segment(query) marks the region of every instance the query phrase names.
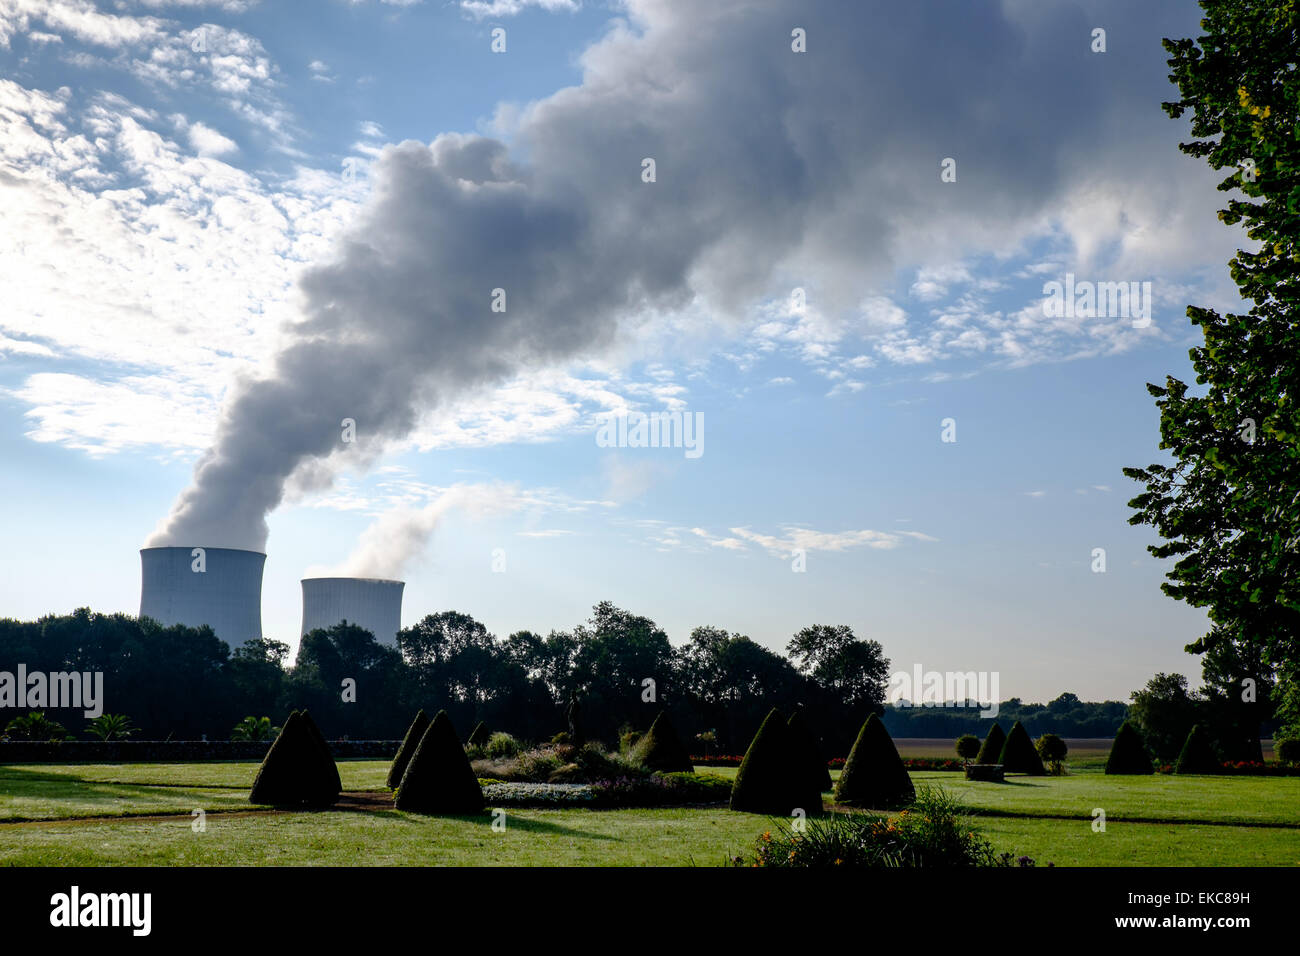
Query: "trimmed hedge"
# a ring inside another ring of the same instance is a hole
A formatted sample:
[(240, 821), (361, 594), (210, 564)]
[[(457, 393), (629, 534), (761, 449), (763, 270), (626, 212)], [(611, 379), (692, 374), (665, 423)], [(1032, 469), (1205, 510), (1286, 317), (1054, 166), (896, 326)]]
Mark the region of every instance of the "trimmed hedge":
[(816, 737), (801, 711), (796, 710), (790, 717), (787, 725), (796, 756), (804, 768), (809, 786), (814, 787), (820, 792), (829, 791), (833, 786), (825, 758), (823, 757)]
[(1192, 727), (1176, 762), (1174, 772), (1178, 774), (1219, 774), (1222, 769), (1220, 761), (1214, 750), (1208, 734), (1199, 723)]
[(338, 799), (337, 769), (326, 752), (321, 749), (304, 713), (295, 711), (291, 713), (260, 766), (250, 791), (249, 800), (255, 804), (302, 807), (328, 807)]
[(405, 771), (395, 797), (395, 806), (401, 810), (429, 814), (478, 814), (484, 807), (482, 791), (462, 745), (445, 711), (439, 711), (425, 732)]
[(1005, 773), (1021, 773), (1031, 775), (1046, 775), (1047, 771), (1028, 733), (1020, 721), (1016, 721), (1008, 735), (998, 762), (1003, 765)]
[(388, 787), (395, 789), (399, 786), (406, 768), (430, 722), (423, 709), (419, 709), (405, 735), (390, 768), (386, 782)]
[(910, 804), (915, 798), (914, 786), (893, 742), (881, 719), (872, 713), (863, 725), (847, 759), (835, 787), (835, 797), (841, 803), (877, 809), (888, 809)]
[(995, 720), (975, 759), (977, 764), (995, 764), (1000, 762), (1001, 754), (1005, 744), (1006, 735), (1000, 725)]
[(481, 748), (485, 748), (491, 736), (491, 732), (483, 721), (479, 721), (474, 728), (466, 742), (468, 746)]
[(692, 773), (693, 768), (688, 751), (683, 745), (673, 725), (666, 712), (661, 711), (655, 719), (646, 735), (639, 740), (634, 749), (634, 754), (644, 767), (654, 771)]
[(342, 791), (342, 784), (333, 753), (314, 720), (310, 715), (308, 710), (304, 708), (300, 714), (301, 718), (310, 732), (319, 749), (327, 761), (332, 773), (332, 780), (336, 794)]
[(1154, 768), (1149, 754), (1140, 733), (1129, 721), (1124, 721), (1115, 737), (1105, 768), (1105, 774), (1124, 775), (1149, 775), (1154, 773)]
[(742, 761), (731, 790), (730, 809), (735, 811), (789, 816), (800, 808), (809, 816), (822, 814), (822, 800), (820, 792), (809, 786), (793, 747), (786, 719), (779, 709), (773, 708), (766, 717), (752, 741)]

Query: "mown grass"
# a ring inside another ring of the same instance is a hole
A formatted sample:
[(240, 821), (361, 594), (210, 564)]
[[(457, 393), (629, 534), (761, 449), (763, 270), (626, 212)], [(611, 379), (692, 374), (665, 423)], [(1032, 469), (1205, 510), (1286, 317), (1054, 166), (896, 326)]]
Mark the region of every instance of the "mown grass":
[[(0, 864), (52, 866), (219, 865), (618, 866), (639, 865), (660, 866), (721, 865), (739, 854), (748, 858), (758, 836), (775, 824), (770, 819), (718, 809), (593, 810), (510, 810), (504, 831), (492, 831), (491, 817), (425, 818), (395, 811), (295, 813), (208, 817), (205, 832), (194, 832), (188, 820), (101, 820), (0, 826)], [(1206, 825), (1109, 824), (1105, 833), (1094, 832), (1089, 822), (1020, 818), (979, 820), (980, 829), (998, 850), (1061, 866), (1197, 866), (1300, 866), (1300, 844), (1295, 831)]]
[[(196, 807), (211, 811), (249, 808), (247, 795), (259, 765), (255, 762), (171, 764), (15, 765), (0, 766), (0, 821), (65, 819), (71, 817), (171, 813), (187, 813)], [(388, 764), (383, 761), (338, 761), (345, 790), (376, 790), (384, 787)]]
[[(248, 813), (247, 794), (257, 763), (227, 763), (0, 767), (0, 820), (37, 819), (49, 822), (0, 824), (0, 865), (718, 865), (737, 855), (748, 856), (757, 837), (774, 823), (766, 818), (714, 808), (612, 810), (562, 809), (509, 810), (504, 832), (493, 831), (490, 818), (426, 818), (393, 810), (302, 813)], [(1010, 777), (1005, 784), (968, 782), (959, 773), (913, 772), (916, 785), (938, 784), (960, 798), (977, 816), (973, 822), (999, 850), (1061, 865), (1300, 865), (1300, 778), (1198, 777), (1112, 777), (1086, 771), (1059, 778)], [(345, 790), (381, 790), (388, 765), (383, 760), (339, 761)], [(188, 814), (195, 807), (208, 811), (205, 832), (194, 832)], [(113, 819), (127, 814), (180, 814), (182, 819)], [(1106, 832), (1093, 830), (1094, 808), (1105, 810)], [(708, 772), (731, 777), (727, 768), (708, 768)]]
[[(1300, 827), (1300, 777), (1200, 776), (1157, 775), (1145, 776), (1108, 776), (1101, 772), (1075, 769), (1071, 774), (1059, 777), (1032, 777), (1012, 774), (1001, 784), (966, 780), (960, 772), (932, 771), (910, 771), (915, 785), (941, 785), (977, 814), (1092, 819), (1094, 809), (1101, 808), (1108, 820), (1192, 822), (1230, 824), (1277, 825)], [(734, 779), (736, 768), (708, 768), (713, 773)], [(1300, 830), (1295, 831), (1296, 840), (1300, 842)]]

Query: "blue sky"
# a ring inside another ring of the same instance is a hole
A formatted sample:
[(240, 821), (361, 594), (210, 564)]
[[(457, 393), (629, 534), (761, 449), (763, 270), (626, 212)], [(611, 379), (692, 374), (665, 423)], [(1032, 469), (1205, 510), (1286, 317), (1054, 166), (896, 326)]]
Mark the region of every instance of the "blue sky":
[[(1163, 596), (1149, 532), (1126, 525), (1133, 488), (1119, 469), (1157, 460), (1157, 415), (1143, 383), (1188, 373), (1186, 304), (1233, 307), (1226, 262), (1241, 237), (1215, 221), (1215, 176), (1175, 148), (1188, 131), (1157, 108), (1170, 95), (1159, 37), (1196, 33), (1196, 10), (1185, 4), (1057, 3), (916, 4), (882, 35), (873, 5), (719, 3), (710, 17), (677, 2), (314, 3), (311, 16), (268, 1), (13, 2), (0, 16), (0, 496), (9, 504), (0, 574), (0, 614), (23, 618), (73, 609), (138, 610), (139, 549), (166, 518), (201, 454), (231, 435), (230, 401), (251, 380), (273, 378), (310, 316), (332, 336), (371, 336), (402, 397), (419, 394), (411, 427), (388, 425), (359, 461), (336, 457), (296, 471), (268, 520), (264, 633), (296, 644), (304, 573), (343, 568), (398, 574), (407, 581), (404, 622), (452, 607), (475, 615), (497, 633), (572, 627), (604, 598), (656, 619), (676, 642), (703, 623), (743, 632), (777, 650), (805, 624), (842, 623), (882, 642), (898, 670), (998, 670), (1003, 696), (1124, 698), (1157, 670), (1198, 671), (1181, 647), (1204, 631), (1204, 616)], [(456, 312), (456, 274), (435, 270), (461, 243), (474, 263), (501, 254), (518, 276), (540, 261), (567, 282), (651, 290), (625, 309), (586, 287), (551, 302), (596, 302), (570, 324), (560, 308), (519, 320), (508, 368), (489, 370), (450, 324), (424, 340), (422, 302), (444, 296)], [(423, 151), (469, 195), (489, 194), (496, 177), (581, 233), (574, 244), (507, 233), (426, 196), (409, 162)], [(1120, 316), (1045, 317), (1042, 285), (1070, 273), (1092, 281), (1151, 281), (1155, 301), (1148, 329)], [(596, 446), (601, 414), (666, 409), (703, 414), (705, 452)], [(628, 181), (664, 197), (656, 207), (633, 206), (602, 175), (628, 164)], [(377, 374), (325, 383), (361, 404), (388, 383)], [(399, 562), (387, 546), (397, 525), (423, 528)], [(788, 26), (808, 23), (808, 60), (791, 60)], [(637, 183), (641, 154), (658, 151), (660, 184)], [(384, 267), (362, 275), (355, 249), (379, 249)], [(956, 156), (957, 182), (940, 182), (940, 161)], [(1093, 27), (1107, 28), (1107, 52), (1089, 51)], [(1092, 572), (1093, 548), (1106, 549), (1106, 573)], [(774, 128), (790, 131), (786, 153), (769, 141)], [(506, 29), (506, 53), (489, 49), (496, 27)], [(940, 441), (945, 418), (956, 420), (956, 442)], [(322, 288), (352, 307), (326, 311)], [(806, 552), (806, 572), (792, 571), (793, 549)]]

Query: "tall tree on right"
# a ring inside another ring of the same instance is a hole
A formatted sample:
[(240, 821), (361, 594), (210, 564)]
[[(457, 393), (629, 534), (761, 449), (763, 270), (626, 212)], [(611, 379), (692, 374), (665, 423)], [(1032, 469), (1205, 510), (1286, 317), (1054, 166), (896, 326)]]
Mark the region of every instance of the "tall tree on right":
[(1238, 252), (1230, 264), (1231, 276), (1251, 308), (1243, 315), (1190, 306), (1187, 315), (1202, 330), (1204, 344), (1190, 351), (1198, 389), (1170, 376), (1163, 386), (1148, 384), (1161, 415), (1161, 448), (1169, 451), (1174, 462), (1123, 470), (1147, 488), (1129, 502), (1136, 511), (1129, 523), (1151, 525), (1165, 541), (1149, 549), (1156, 557), (1177, 559), (1162, 588), (1170, 596), (1207, 610), (1214, 630), (1187, 649), (1202, 654), (1224, 640), (1239, 647), (1238, 659), (1248, 663), (1257, 647), (1262, 666), (1276, 672), (1278, 714), (1291, 731), (1300, 731), (1300, 322), (1296, 308), (1300, 295), (1300, 70), (1295, 69), (1300, 5), (1272, 0), (1201, 0), (1203, 37), (1163, 41), (1181, 99), (1161, 105), (1173, 119), (1191, 111), (1193, 141), (1179, 145), (1184, 153), (1205, 158), (1214, 169), (1229, 171), (1218, 189), (1245, 197), (1231, 197), (1218, 217), (1228, 225), (1242, 224), (1257, 249)]

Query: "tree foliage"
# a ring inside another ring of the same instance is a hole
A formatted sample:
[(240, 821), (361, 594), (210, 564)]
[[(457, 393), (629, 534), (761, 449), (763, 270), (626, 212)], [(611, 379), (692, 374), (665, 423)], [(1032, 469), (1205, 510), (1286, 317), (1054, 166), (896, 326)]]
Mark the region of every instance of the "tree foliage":
[(1130, 523), (1151, 525), (1164, 540), (1149, 549), (1156, 557), (1176, 559), (1162, 587), (1169, 596), (1207, 610), (1214, 630), (1187, 649), (1202, 654), (1225, 640), (1240, 648), (1237, 678), (1248, 676), (1254, 662), (1275, 673), (1282, 692), (1279, 711), (1292, 729), (1300, 727), (1300, 418), (1300, 327), (1296, 310), (1300, 281), (1300, 75), (1295, 68), (1300, 5), (1274, 0), (1202, 0), (1204, 36), (1164, 41), (1179, 99), (1162, 105), (1173, 119), (1190, 113), (1192, 140), (1179, 148), (1226, 173), (1218, 189), (1233, 194), (1218, 217), (1226, 224), (1243, 226), (1255, 249), (1239, 251), (1230, 263), (1231, 276), (1251, 308), (1243, 314), (1224, 314), (1191, 305), (1186, 313), (1203, 334), (1203, 344), (1191, 350), (1196, 389), (1170, 375), (1164, 385), (1147, 385), (1160, 412), (1160, 447), (1169, 452), (1173, 462), (1123, 470), (1147, 488), (1129, 502), (1135, 510)]
[(1157, 673), (1142, 689), (1133, 693), (1130, 709), (1130, 719), (1151, 751), (1162, 762), (1171, 763), (1175, 760), (1191, 728), (1196, 722), (1203, 699), (1197, 692), (1189, 692), (1187, 678), (1180, 674)]

